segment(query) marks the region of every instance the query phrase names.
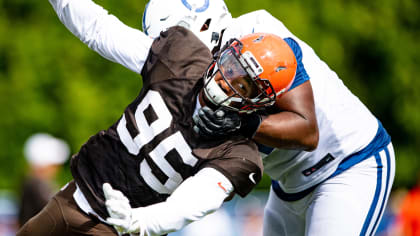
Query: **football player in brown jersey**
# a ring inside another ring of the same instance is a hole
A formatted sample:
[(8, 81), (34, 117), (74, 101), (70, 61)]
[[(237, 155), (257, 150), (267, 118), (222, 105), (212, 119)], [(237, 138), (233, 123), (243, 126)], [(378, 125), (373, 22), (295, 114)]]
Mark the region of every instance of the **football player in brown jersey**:
[[(283, 39), (270, 34), (253, 34), (232, 40), (221, 50), (214, 55), (192, 32), (183, 27), (177, 26), (163, 32), (154, 41), (136, 30), (139, 42), (147, 52), (141, 59), (143, 63), (139, 66), (143, 81), (143, 87), (133, 102), (128, 105), (120, 119), (107, 129), (92, 136), (71, 159), (71, 170), (74, 180), (61, 189), (39, 214), (26, 223), (19, 231), (17, 235), (112, 235), (137, 232), (141, 235), (162, 235), (178, 230), (189, 223), (198, 220), (219, 208), (222, 203), (234, 195), (246, 196), (262, 177), (262, 162), (255, 143), (250, 139), (240, 135), (208, 140), (202, 138), (194, 130), (193, 117), (201, 107), (210, 106), (217, 112), (222, 113), (227, 109), (246, 115), (265, 110), (273, 105), (276, 98), (286, 91), (294, 80), (296, 69), (296, 60), (291, 49)], [(103, 13), (103, 9), (90, 1), (50, 0), (56, 11), (62, 11), (59, 17), (70, 30), (96, 51), (96, 43), (113, 43), (108, 34), (100, 34), (101, 30), (117, 29), (121, 32), (133, 32), (114, 17)], [(270, 62), (270, 58), (280, 58), (285, 59)]]
[[(232, 40), (221, 52), (217, 53), (204, 76), (204, 87), (197, 95), (199, 101), (195, 109), (204, 105), (211, 106), (218, 112), (225, 112), (227, 108), (232, 112), (236, 112), (247, 116), (256, 111), (260, 111), (272, 105), (277, 97), (286, 92), (293, 80), (296, 69), (296, 61), (291, 49), (284, 40), (274, 35), (268, 34), (252, 34), (243, 37), (239, 40)], [(229, 198), (227, 192), (233, 193), (241, 188), (239, 184), (233, 184), (233, 188), (226, 182), (245, 181), (245, 186), (251, 182), (256, 184), (255, 173), (246, 163), (237, 163), (239, 157), (258, 163), (258, 157), (249, 158), (255, 155), (254, 149), (250, 152), (249, 146), (236, 144), (227, 150), (221, 151), (227, 147), (222, 142), (221, 146), (210, 147), (206, 152), (218, 150), (219, 155), (215, 160), (226, 160), (225, 164), (214, 166), (210, 164), (191, 178), (184, 181), (165, 202), (133, 209), (130, 205), (131, 201), (120, 192), (115, 190), (108, 184), (104, 184), (104, 190), (107, 209), (110, 215), (107, 221), (115, 226), (118, 232), (127, 233), (140, 233), (140, 235), (150, 235), (164, 233), (179, 229), (188, 223), (198, 219), (210, 212), (214, 211), (225, 200)], [(210, 176), (211, 167), (225, 176), (216, 177), (216, 172)], [(250, 139), (240, 136), (227, 138), (237, 140), (237, 138), (249, 141)], [(230, 121), (240, 125), (240, 119)], [(271, 60), (280, 56), (283, 60)], [(218, 198), (216, 192), (224, 193)], [(210, 140), (201, 140), (207, 145)], [(230, 156), (228, 162), (225, 155)], [(229, 181), (222, 181), (226, 177)], [(144, 179), (150, 179), (149, 175)], [(242, 196), (241, 192), (235, 192)]]

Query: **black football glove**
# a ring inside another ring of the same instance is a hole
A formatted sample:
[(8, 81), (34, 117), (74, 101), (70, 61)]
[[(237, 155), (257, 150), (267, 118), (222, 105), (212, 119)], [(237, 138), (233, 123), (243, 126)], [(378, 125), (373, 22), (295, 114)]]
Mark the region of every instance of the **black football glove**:
[(195, 123), (194, 130), (203, 137), (208, 138), (216, 138), (225, 137), (234, 134), (241, 134), (247, 137), (252, 138), (255, 134), (257, 130), (261, 123), (261, 118), (258, 114), (254, 113), (249, 115), (241, 115), (237, 112), (225, 109), (219, 109), (214, 111), (210, 108), (205, 106), (199, 109), (198, 115), (194, 115), (193, 119)]

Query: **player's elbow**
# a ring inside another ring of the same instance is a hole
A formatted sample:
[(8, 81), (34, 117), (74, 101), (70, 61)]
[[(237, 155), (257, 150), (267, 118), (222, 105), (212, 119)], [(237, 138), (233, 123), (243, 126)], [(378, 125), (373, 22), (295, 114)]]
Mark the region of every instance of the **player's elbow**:
[(317, 148), (319, 140), (319, 135), (317, 134), (319, 133), (308, 136), (306, 141), (305, 146), (306, 147), (305, 151), (313, 151)]
[(318, 145), (319, 141), (319, 133), (318, 128), (315, 124), (315, 126), (310, 128), (309, 131), (305, 137), (303, 141), (303, 146), (305, 147), (305, 151), (312, 151), (316, 149)]

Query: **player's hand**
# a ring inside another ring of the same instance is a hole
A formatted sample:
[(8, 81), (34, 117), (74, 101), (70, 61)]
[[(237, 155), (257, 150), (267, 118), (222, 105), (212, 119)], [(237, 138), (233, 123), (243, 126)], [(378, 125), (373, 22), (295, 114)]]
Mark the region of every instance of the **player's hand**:
[(238, 113), (233, 111), (220, 109), (213, 111), (210, 107), (205, 106), (199, 109), (198, 114), (193, 117), (194, 123), (195, 123), (194, 130), (196, 132), (202, 136), (208, 138), (214, 138), (226, 136), (230, 135), (236, 132), (240, 129), (241, 125), (241, 120)]
[(105, 199), (105, 204), (110, 217), (105, 220), (114, 227), (117, 231), (119, 235), (130, 233), (135, 233), (139, 232), (139, 228), (133, 221), (133, 216), (132, 209), (129, 203), (129, 200), (125, 197), (123, 193), (117, 190), (114, 190), (109, 183), (104, 183), (103, 188)]
[(199, 109), (198, 115), (193, 117), (195, 125), (194, 130), (203, 137), (208, 138), (218, 138), (228, 136), (234, 134), (241, 134), (246, 137), (253, 138), (262, 121), (260, 116), (256, 113), (248, 114), (241, 115), (237, 112), (225, 109), (219, 109), (215, 111), (206, 106)]

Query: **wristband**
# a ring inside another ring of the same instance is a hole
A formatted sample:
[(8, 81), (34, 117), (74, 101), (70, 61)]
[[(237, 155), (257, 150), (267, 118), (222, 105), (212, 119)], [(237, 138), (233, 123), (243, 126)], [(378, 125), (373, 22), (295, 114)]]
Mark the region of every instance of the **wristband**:
[(255, 113), (251, 113), (253, 114), (245, 115), (245, 116), (241, 118), (241, 122), (240, 133), (246, 137), (250, 138), (252, 139), (255, 135), (262, 121), (262, 117), (259, 114)]

